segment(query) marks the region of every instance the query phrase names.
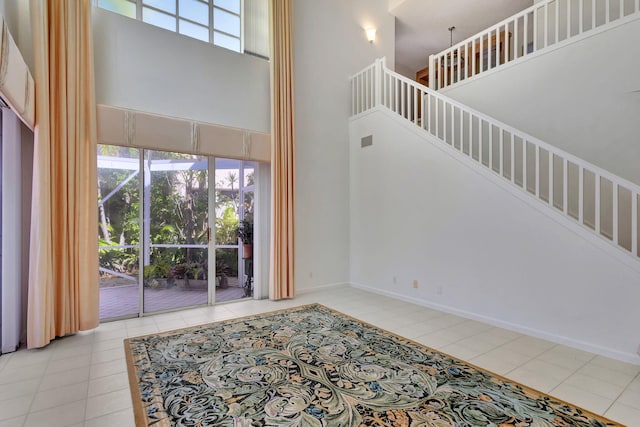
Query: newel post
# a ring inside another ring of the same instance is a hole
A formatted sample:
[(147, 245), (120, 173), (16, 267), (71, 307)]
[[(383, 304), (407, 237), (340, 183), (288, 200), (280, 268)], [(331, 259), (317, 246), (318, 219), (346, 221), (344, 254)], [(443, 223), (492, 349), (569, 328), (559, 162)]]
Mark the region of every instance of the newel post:
[(382, 84), (382, 76), (384, 65), (385, 57), (380, 59), (376, 59), (375, 64), (375, 83), (374, 81), (375, 105), (376, 107), (380, 106), (381, 102)]
[(429, 58), (429, 81), (428, 85), (431, 90), (437, 90), (436, 85), (435, 87), (436, 79), (435, 59), (434, 55), (430, 55)]

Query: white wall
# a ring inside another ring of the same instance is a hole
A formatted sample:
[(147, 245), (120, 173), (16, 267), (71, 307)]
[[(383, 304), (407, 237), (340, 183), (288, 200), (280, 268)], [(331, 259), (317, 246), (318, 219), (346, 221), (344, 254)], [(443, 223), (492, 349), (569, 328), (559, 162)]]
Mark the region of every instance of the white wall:
[[(416, 134), (386, 112), (379, 111), (352, 122), (350, 127), (351, 261), (351, 282), (380, 292), (403, 297), (475, 318), (627, 361), (640, 363), (636, 350), (640, 341), (640, 309), (640, 270), (631, 268), (603, 248), (552, 219), (494, 182), (476, 168), (470, 168)], [(373, 134), (373, 146), (360, 148), (360, 138)], [(419, 280), (419, 289), (412, 288), (412, 279)]]
[(640, 133), (640, 75), (637, 71), (640, 67), (640, 18), (636, 20), (554, 50), (532, 57), (520, 63), (463, 83), (451, 89), (443, 89), (442, 93), (629, 180), (640, 185), (640, 145), (637, 140)]
[(269, 65), (267, 61), (248, 55), (244, 55), (162, 29), (94, 7), (93, 13), (96, 79), (96, 97), (98, 103), (206, 122), (266, 132), (270, 132), (269, 99)]
[[(348, 281), (349, 261), (349, 242), (348, 139), (348, 120), (350, 104), (349, 76), (370, 64), (378, 57), (386, 56), (390, 64), (394, 64), (394, 18), (388, 14), (388, 0), (325, 0), (319, 1), (295, 0), (294, 5), (294, 34), (293, 39), (294, 59), (295, 123), (296, 158), (295, 192), (296, 202), (295, 220), (296, 234), (296, 285), (299, 290)], [(376, 41), (371, 45), (366, 39), (364, 28), (369, 26), (377, 27)]]

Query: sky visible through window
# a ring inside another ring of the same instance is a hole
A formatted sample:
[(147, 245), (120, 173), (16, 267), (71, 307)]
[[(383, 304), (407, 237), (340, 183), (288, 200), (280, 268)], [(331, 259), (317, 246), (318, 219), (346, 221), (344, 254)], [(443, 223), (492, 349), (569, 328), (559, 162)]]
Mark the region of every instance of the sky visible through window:
[(99, 7), (131, 18), (140, 20), (149, 24), (172, 31), (235, 51), (240, 52), (242, 47), (241, 40), (241, 0), (96, 0)]

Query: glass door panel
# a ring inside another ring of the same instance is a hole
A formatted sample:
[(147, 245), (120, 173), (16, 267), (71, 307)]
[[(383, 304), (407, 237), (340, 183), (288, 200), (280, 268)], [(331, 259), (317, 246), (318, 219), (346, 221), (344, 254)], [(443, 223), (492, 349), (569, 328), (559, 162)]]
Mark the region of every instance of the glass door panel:
[(149, 242), (144, 257), (143, 283), (144, 289), (144, 312), (152, 312), (208, 304), (208, 276), (209, 206), (208, 158), (194, 155), (146, 150), (144, 158), (145, 187), (144, 192), (144, 241)]
[(139, 215), (140, 202), (139, 197), (140, 173), (139, 149), (104, 145), (98, 145), (98, 217), (100, 294), (100, 320), (137, 315), (139, 311), (139, 268), (140, 238)]
[(248, 268), (252, 273), (252, 265), (249, 258), (245, 258), (245, 252), (238, 238), (238, 227), (243, 225), (243, 219), (253, 220), (253, 197), (247, 191), (247, 183), (253, 179), (253, 166), (249, 168), (245, 166), (249, 163), (239, 160), (215, 158), (215, 220), (216, 254), (216, 282), (215, 301), (220, 302), (240, 299), (252, 296), (252, 282), (251, 277), (247, 277)]

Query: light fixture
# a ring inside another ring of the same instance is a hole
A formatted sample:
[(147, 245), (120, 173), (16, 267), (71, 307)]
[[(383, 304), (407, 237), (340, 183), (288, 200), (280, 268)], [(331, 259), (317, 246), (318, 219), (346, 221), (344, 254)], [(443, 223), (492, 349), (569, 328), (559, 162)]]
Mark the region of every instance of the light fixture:
[(372, 44), (375, 39), (376, 33), (376, 29), (372, 27), (370, 27), (365, 29), (367, 40)]

